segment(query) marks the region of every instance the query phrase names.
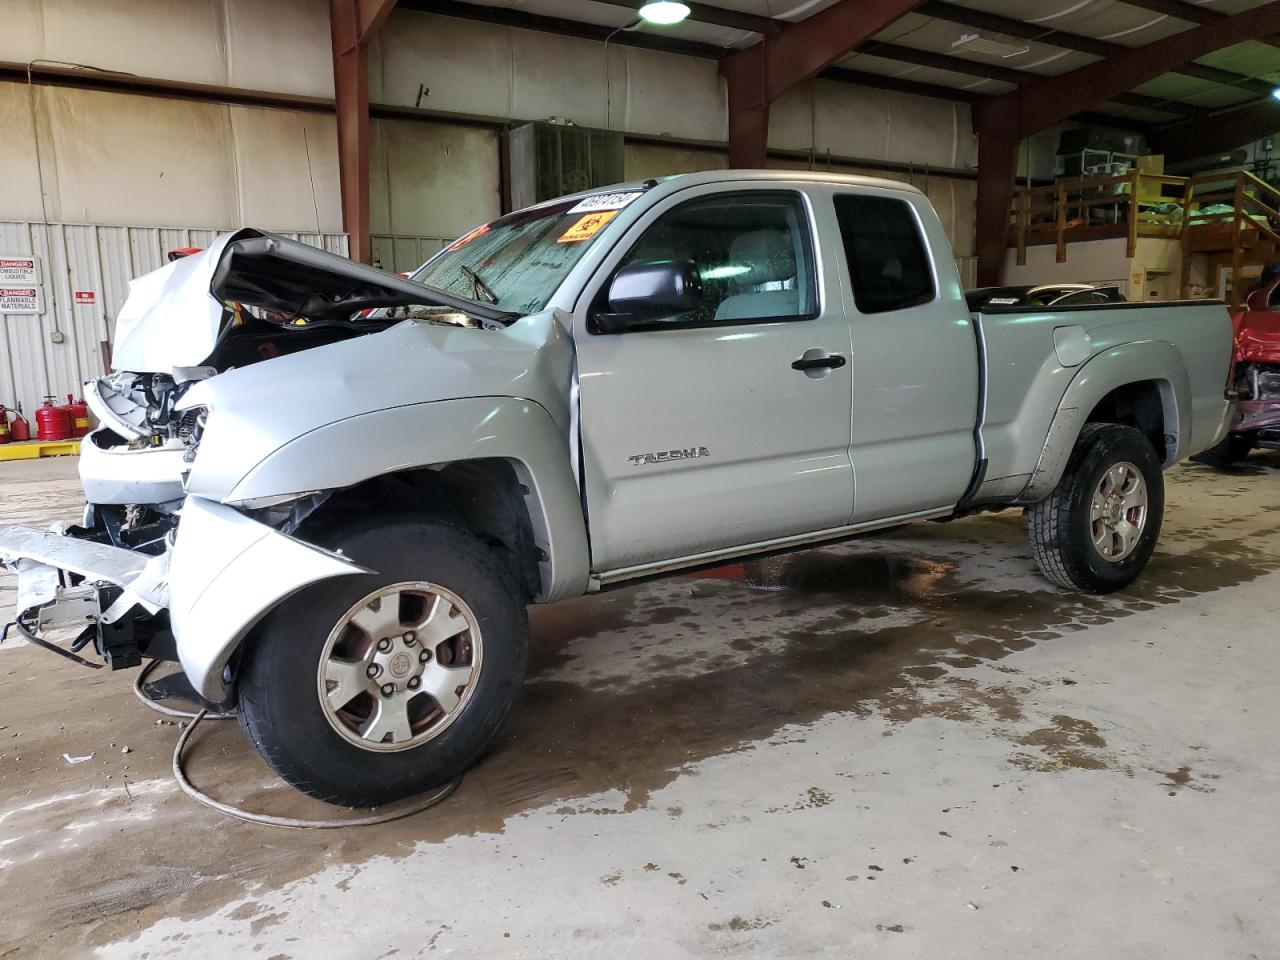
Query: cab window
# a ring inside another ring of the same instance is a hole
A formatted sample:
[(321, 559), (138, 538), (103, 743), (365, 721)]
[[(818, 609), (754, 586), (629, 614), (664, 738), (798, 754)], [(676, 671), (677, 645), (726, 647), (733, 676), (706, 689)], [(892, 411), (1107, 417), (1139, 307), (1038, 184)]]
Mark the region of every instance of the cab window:
[(663, 214), (642, 236), (619, 267), (619, 271), (637, 264), (692, 261), (702, 289), (695, 309), (665, 317), (652, 327), (671, 328), (806, 319), (816, 315), (817, 298), (809, 237), (809, 221), (800, 195), (790, 192), (753, 191), (711, 196), (686, 202)]
[(837, 217), (857, 309), (864, 314), (883, 313), (921, 305), (933, 300), (936, 292), (932, 268), (914, 211), (906, 201), (888, 197), (860, 194), (845, 194), (834, 197)]

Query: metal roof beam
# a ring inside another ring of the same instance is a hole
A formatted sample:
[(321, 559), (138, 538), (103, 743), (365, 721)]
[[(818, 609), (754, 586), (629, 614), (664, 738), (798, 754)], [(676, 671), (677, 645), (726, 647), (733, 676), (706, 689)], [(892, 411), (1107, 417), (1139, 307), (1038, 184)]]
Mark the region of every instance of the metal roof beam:
[(1180, 0), (1121, 0), (1122, 3), (1196, 24), (1203, 25), (1211, 23), (1225, 15), (1217, 11)]
[(768, 118), (770, 105), (786, 92), (811, 78), (919, 5), (922, 0), (841, 0), (764, 38), (756, 45), (728, 54), (719, 67), (727, 82), (729, 98), (729, 161), (731, 167), (763, 167), (767, 154)]
[(998, 98), (1013, 109), (1020, 137), (1026, 137), (1059, 123), (1077, 113), (1112, 99), (1163, 74), (1184, 66), (1199, 56), (1280, 30), (1280, 3), (1270, 3), (1245, 12), (1225, 17), (1107, 59), (1057, 76), (1040, 79)]
[[(963, 58), (914, 49), (893, 44), (872, 42), (857, 52), (901, 62), (986, 79), (992, 79), (1021, 86), (1043, 79), (1045, 75), (1035, 74), (1027, 71), (985, 64)], [(1111, 102), (1183, 117), (1202, 117), (1205, 111), (1194, 106), (1139, 94), (1122, 93), (1110, 98)]]
[(959, 25), (998, 33), (1103, 57), (1109, 57), (1130, 49), (1122, 45), (1058, 29), (1050, 28), (1001, 15), (973, 9), (943, 0), (924, 0), (917, 12)]
[[(1213, 9), (1181, 0), (1120, 0), (1123, 3), (1200, 25), (1211, 24), (1229, 15)], [(1253, 39), (1274, 46), (1280, 46), (1280, 34), (1259, 35)]]
[[(1206, 137), (1205, 122), (1181, 122), (1161, 127), (1147, 133), (1152, 149), (1165, 155), (1167, 164), (1198, 158), (1247, 144), (1280, 131), (1280, 112), (1273, 98), (1267, 98), (1245, 106), (1216, 112), (1212, 117), (1212, 137)], [(1221, 150), (1208, 150), (1210, 144), (1218, 146)]]
[(886, 42), (872, 41), (859, 48), (857, 53), (893, 60), (899, 62), (1019, 85), (1025, 84), (1039, 75), (994, 64), (981, 63), (961, 57), (927, 51)]
[(620, 31), (618, 28), (532, 13), (512, 8), (486, 6), (454, 0), (399, 0), (399, 8), (415, 11), (590, 40), (603, 41), (611, 37), (610, 43), (709, 59), (720, 59), (726, 51), (720, 46), (642, 31)]
[[(925, 0), (918, 9), (920, 13), (973, 29), (990, 31), (1105, 58), (1109, 58), (1130, 52), (1133, 48), (1112, 42), (1058, 29), (1047, 29), (1039, 25), (996, 14), (976, 10), (943, 0)], [(1196, 63), (1190, 63), (1178, 68), (1174, 72), (1212, 82), (1240, 88), (1259, 93), (1270, 93), (1270, 85), (1256, 78)]]

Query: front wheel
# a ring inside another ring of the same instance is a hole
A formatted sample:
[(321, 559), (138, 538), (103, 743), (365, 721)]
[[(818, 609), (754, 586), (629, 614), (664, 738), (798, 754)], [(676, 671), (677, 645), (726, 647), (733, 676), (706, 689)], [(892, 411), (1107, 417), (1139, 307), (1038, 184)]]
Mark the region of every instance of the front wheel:
[(442, 523), (380, 522), (328, 536), (324, 542), (378, 573), (352, 576), (315, 585), (286, 600), (267, 617), (246, 646), (238, 674), (239, 711), (244, 728), (265, 760), (290, 784), (322, 800), (356, 806), (382, 804), (444, 784), (473, 764), (494, 739), (509, 711), (522, 679), (526, 660), (527, 624), (523, 598), (489, 549), (470, 533)]
[(1114, 424), (1087, 424), (1081, 433), (1063, 475), (1054, 491), (1044, 500), (1027, 509), (1029, 541), (1042, 574), (1058, 585), (1098, 594), (1119, 590), (1134, 581), (1149, 560), (1158, 538), (1163, 512), (1163, 476), (1159, 459), (1150, 441), (1135, 428)]

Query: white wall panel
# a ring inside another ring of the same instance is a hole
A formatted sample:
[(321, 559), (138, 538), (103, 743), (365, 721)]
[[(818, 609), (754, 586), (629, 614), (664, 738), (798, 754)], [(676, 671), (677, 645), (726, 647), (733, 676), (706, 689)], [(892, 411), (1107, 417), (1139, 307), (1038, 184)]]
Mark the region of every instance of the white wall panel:
[[(963, 169), (976, 168), (976, 144), (968, 105), (826, 81), (813, 83), (813, 124), (812, 145), (820, 150), (830, 149), (833, 154), (879, 160)], [(797, 97), (797, 107), (805, 102)]]
[(412, 121), (376, 120), (371, 123), (370, 191), (372, 232), (376, 234), (454, 238), (477, 225), (495, 218), (500, 212), (498, 135), (494, 130), (466, 126)]
[(5, 0), (0, 38), (0, 59), (23, 63), (33, 60), (63, 61), (160, 78), (318, 96), (333, 96), (327, 0), (44, 0)]
[(221, 0), (226, 10), (227, 85), (245, 88), (320, 97), (333, 97), (333, 77), (328, 2), (321, 0)]
[(512, 85), (510, 116), (540, 119), (552, 116), (566, 117), (583, 126), (605, 127), (606, 98), (611, 88), (614, 103), (627, 94), (625, 73), (621, 87), (615, 82), (606, 85), (605, 50), (602, 43), (527, 31), (512, 31), (510, 76)]
[(20, 219), (38, 219), (42, 217), (41, 210), (35, 140), (32, 134), (33, 124), (31, 103), (27, 86), (13, 83), (0, 83), (0, 130), (4, 130), (0, 156), (0, 215)]
[[(370, 49), (370, 97), (374, 102), (486, 116), (516, 116), (512, 111), (512, 31), (505, 28), (449, 18), (394, 11)], [(421, 102), (417, 101), (420, 85), (424, 90)]]
[[(167, 251), (178, 247), (207, 245), (220, 231), (212, 229), (162, 228), (0, 221), (0, 253), (35, 253), (40, 259), (44, 312), (38, 315), (0, 314), (0, 403), (11, 405), (20, 401), (29, 418), (46, 393), (62, 398), (69, 392), (79, 394), (84, 380), (103, 373), (101, 342), (112, 340), (115, 318), (127, 295), (128, 280), (167, 263)], [(287, 233), (283, 234), (342, 255), (347, 253), (347, 237), (341, 234)], [(93, 304), (75, 303), (75, 291), (93, 292)]]
[(228, 106), (59, 87), (37, 87), (35, 91), (49, 219), (57, 221), (148, 224), (169, 222), (179, 210), (196, 222), (230, 224), (237, 219), (233, 143)]
[(637, 180), (664, 177), (674, 174), (727, 168), (728, 162), (726, 153), (718, 151), (653, 144), (628, 143), (624, 149), (624, 176), (626, 180)]
[[(119, 223), (144, 226), (170, 222), (202, 222), (224, 229), (245, 225), (317, 231), (338, 232), (341, 227), (335, 123), (333, 117), (320, 114), (184, 101), (65, 87), (38, 86), (32, 89), (48, 218), (52, 221)], [(0, 83), (0, 121), (10, 133), (0, 154), (0, 217), (16, 220), (42, 219), (29, 90), (24, 84)]]
[(342, 231), (336, 121), (330, 115), (231, 106), (229, 113), (234, 140), (234, 170), (239, 186), (238, 212), (234, 224), (272, 224), (277, 228), (330, 232)]
[[(770, 109), (768, 142), (772, 148), (784, 150), (809, 150), (814, 144), (813, 84), (803, 84), (789, 91), (776, 101)], [(861, 127), (874, 116), (869, 112)]]
[(224, 16), (221, 2), (189, 2), (176, 5), (168, 0), (98, 0), (89, 4), (79, 0), (42, 0), (29, 4), (39, 12), (34, 32), (23, 38), (23, 55), (6, 58), (24, 62), (36, 57), (92, 65), (100, 68), (214, 84), (226, 83)]
[[(620, 46), (611, 52), (612, 68), (611, 97), (613, 108), (613, 128), (638, 133), (669, 136), (686, 139), (723, 141), (728, 137), (724, 87), (718, 76), (718, 65), (713, 61)], [(625, 114), (619, 117), (618, 104), (625, 103)], [(623, 67), (620, 77), (617, 65), (620, 61)]]

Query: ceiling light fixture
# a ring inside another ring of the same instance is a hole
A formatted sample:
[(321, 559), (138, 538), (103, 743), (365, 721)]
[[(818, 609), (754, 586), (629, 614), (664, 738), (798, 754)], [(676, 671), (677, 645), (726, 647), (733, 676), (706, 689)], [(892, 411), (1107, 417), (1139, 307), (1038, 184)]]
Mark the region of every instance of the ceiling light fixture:
[(952, 49), (980, 53), (1007, 59), (1016, 56), (1029, 52), (1029, 46), (1025, 45), (1019, 46), (1001, 41), (990, 39), (976, 34), (962, 34), (960, 38), (951, 45)]
[(640, 7), (638, 14), (646, 22), (657, 25), (673, 25), (686, 19), (690, 14), (690, 8), (684, 3), (673, 0), (651, 0)]

